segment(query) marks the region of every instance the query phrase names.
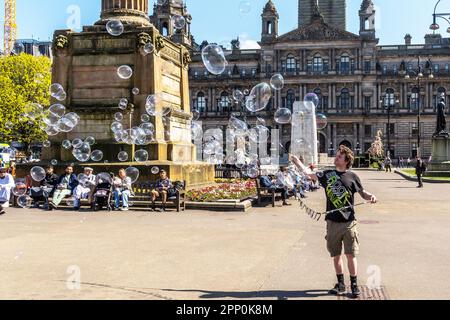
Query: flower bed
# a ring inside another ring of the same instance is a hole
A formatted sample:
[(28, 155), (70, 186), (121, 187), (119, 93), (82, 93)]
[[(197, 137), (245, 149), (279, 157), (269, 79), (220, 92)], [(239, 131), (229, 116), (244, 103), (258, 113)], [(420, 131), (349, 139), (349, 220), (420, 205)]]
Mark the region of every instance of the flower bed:
[(187, 192), (187, 197), (189, 201), (200, 202), (214, 202), (220, 200), (238, 200), (252, 196), (256, 195), (256, 185), (255, 181), (251, 180), (225, 180), (217, 180), (218, 185), (197, 189), (191, 190)]

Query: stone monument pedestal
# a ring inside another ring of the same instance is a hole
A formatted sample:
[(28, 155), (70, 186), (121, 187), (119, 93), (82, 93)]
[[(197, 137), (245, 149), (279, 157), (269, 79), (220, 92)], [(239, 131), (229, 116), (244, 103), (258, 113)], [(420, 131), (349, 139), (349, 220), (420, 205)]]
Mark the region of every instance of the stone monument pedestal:
[(432, 138), (432, 161), (428, 165), (428, 169), (425, 176), (450, 176), (450, 138), (447, 136), (441, 135), (443, 136), (436, 136)]

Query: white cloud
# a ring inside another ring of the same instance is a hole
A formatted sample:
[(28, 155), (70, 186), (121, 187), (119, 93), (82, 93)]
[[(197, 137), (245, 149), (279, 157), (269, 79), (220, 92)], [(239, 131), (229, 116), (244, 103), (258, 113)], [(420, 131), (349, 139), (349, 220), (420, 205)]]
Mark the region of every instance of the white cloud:
[(257, 41), (252, 39), (250, 39), (248, 34), (241, 34), (240, 36), (239, 34), (240, 48), (243, 49), (259, 49), (261, 48)]

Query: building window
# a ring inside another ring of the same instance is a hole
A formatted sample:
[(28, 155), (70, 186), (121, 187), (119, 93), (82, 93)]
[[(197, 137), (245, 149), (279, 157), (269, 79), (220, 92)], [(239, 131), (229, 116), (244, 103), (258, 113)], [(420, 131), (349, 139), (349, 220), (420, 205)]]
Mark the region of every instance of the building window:
[(395, 105), (395, 93), (394, 89), (390, 88), (386, 90), (386, 96), (384, 102), (384, 107), (391, 107)]
[(415, 86), (412, 90), (412, 91), (409, 103), (410, 109), (414, 109), (416, 110), (418, 109), (420, 105), (419, 96), (419, 89), (416, 87)]
[(445, 72), (448, 73), (449, 73), (449, 64), (445, 64)]
[(396, 65), (394, 65), (393, 68), (394, 75), (397, 75), (398, 73), (398, 66)]
[(364, 65), (364, 69), (365, 73), (370, 73), (371, 71), (371, 61), (369, 60), (365, 60)]
[(340, 60), (340, 73), (343, 74), (349, 74), (350, 70), (350, 58), (347, 56), (342, 56)]
[(323, 61), (321, 57), (314, 57), (313, 62), (313, 72), (322, 72), (323, 70)]
[(293, 105), (296, 100), (295, 94), (294, 90), (290, 89), (287, 92), (286, 99), (286, 103), (285, 107), (291, 110), (293, 110)]
[(287, 57), (286, 64), (286, 71), (289, 72), (295, 72), (296, 68), (296, 61), (294, 57), (295, 56), (290, 55)]
[(364, 107), (366, 112), (369, 113), (371, 108), (371, 97), (365, 97), (364, 100)]
[(229, 96), (227, 92), (223, 92), (221, 95), (219, 103), (219, 108), (223, 111), (229, 111), (230, 109), (230, 101)]
[(434, 67), (434, 71), (435, 73), (439, 73), (440, 68), (439, 64), (435, 64)]
[(340, 110), (343, 112), (348, 112), (348, 111), (350, 107), (350, 97), (349, 90), (345, 88), (343, 90), (342, 88), (340, 99)]
[(372, 126), (370, 125), (365, 125), (364, 127), (365, 137), (372, 137)]
[(386, 75), (387, 73), (388, 68), (387, 65), (383, 65), (383, 74)]
[(389, 134), (391, 135), (395, 135), (395, 123), (391, 123), (390, 122), (389, 127), (388, 129), (388, 124), (386, 124), (386, 131), (387, 133), (389, 129)]
[(328, 60), (324, 60), (323, 63), (323, 72), (328, 73), (329, 71), (329, 62)]
[(205, 94), (202, 92), (201, 92), (197, 94), (196, 109), (200, 112), (205, 112), (206, 108), (206, 101)]
[(411, 126), (411, 134), (413, 135), (417, 135), (418, 133), (418, 128), (417, 123), (412, 123)]
[(329, 103), (328, 96), (323, 96), (322, 99), (322, 105), (323, 111), (327, 111), (329, 106)]

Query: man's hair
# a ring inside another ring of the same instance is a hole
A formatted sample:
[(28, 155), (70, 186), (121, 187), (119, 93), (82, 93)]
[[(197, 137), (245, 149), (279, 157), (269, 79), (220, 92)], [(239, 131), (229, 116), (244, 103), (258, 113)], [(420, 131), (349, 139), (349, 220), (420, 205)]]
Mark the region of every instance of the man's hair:
[(165, 173), (167, 176), (167, 172), (165, 170), (161, 170), (160, 173), (160, 174)]
[(72, 164), (70, 164), (66, 166), (66, 169), (70, 168), (74, 169), (74, 165)]
[(54, 166), (53, 165), (49, 165), (45, 168), (48, 169), (54, 169)]
[(341, 153), (345, 155), (345, 159), (347, 163), (347, 169), (349, 169), (353, 166), (354, 160), (354, 155), (353, 151), (349, 148), (343, 145), (340, 145), (338, 151)]

